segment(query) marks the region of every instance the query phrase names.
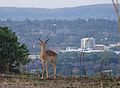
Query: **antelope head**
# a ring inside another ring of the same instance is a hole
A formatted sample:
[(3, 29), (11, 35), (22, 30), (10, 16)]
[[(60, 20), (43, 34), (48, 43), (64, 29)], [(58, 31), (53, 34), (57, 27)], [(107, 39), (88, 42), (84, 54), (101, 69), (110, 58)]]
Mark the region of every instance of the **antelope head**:
[(44, 50), (49, 39), (48, 39), (44, 41), (42, 41), (39, 37), (39, 44), (41, 49)]

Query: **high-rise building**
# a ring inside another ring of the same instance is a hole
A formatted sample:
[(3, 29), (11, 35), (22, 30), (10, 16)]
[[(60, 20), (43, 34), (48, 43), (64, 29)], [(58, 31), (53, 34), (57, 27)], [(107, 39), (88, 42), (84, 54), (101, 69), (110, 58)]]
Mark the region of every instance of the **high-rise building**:
[(95, 39), (93, 38), (82, 38), (81, 41), (81, 48), (83, 49), (90, 50), (88, 49), (93, 49), (93, 48), (95, 44)]

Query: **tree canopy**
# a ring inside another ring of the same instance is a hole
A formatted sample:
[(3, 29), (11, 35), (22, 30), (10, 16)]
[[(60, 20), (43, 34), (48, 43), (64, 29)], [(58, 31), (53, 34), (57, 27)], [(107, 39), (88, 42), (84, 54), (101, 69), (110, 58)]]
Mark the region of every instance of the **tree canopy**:
[(11, 68), (14, 63), (14, 66), (19, 66), (21, 64), (25, 64), (29, 61), (28, 57), (29, 53), (29, 51), (26, 46), (25, 44), (20, 44), (18, 40), (18, 38), (15, 33), (16, 32), (14, 32), (7, 27), (0, 27), (0, 66), (3, 70), (4, 68), (4, 71), (11, 71), (9, 70), (13, 68)]

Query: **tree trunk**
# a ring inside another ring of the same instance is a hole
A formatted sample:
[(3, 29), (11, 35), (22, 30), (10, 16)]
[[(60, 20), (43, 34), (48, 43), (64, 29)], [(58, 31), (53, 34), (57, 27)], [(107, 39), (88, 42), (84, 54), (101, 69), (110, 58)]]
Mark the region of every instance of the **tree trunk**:
[(8, 63), (6, 63), (5, 66), (5, 70), (6, 74), (9, 74), (10, 70), (9, 72), (9, 68), (10, 64)]

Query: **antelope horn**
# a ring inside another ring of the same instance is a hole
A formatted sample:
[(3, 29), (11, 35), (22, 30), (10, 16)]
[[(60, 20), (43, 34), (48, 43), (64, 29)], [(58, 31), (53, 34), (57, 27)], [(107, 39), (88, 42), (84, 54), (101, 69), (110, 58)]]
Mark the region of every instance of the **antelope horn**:
[(49, 39), (48, 39), (44, 42), (47, 43)]
[(42, 44), (43, 42), (40, 38), (39, 36), (39, 40)]

